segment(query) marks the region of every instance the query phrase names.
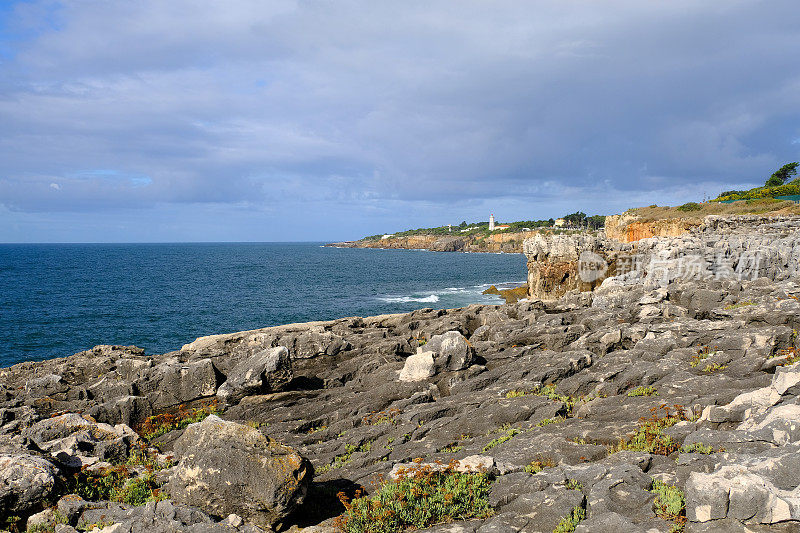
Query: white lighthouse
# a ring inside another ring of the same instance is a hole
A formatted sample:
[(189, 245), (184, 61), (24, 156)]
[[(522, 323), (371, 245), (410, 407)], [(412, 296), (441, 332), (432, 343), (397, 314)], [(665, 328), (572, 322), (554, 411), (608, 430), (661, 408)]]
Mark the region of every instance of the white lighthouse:
[(493, 214), (490, 214), (489, 221), (489, 231), (494, 231), (495, 229), (495, 219)]

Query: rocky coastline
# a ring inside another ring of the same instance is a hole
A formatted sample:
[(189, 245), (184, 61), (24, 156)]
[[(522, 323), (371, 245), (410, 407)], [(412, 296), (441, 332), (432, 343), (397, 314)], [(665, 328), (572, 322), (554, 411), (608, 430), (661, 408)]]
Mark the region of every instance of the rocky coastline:
[(417, 235), (392, 237), (376, 240), (366, 240), (348, 241), (326, 244), (327, 247), (352, 248), (393, 249), (425, 250), (443, 252), (498, 253), (523, 253), (523, 243), (533, 232), (503, 232), (486, 235), (445, 236), (439, 235)]
[(471, 482), (469, 512), (448, 513), (456, 491), (441, 499), (447, 524), (432, 518), (416, 529), (434, 533), (557, 532), (800, 532), (800, 363), (797, 334), (800, 325), (800, 218), (712, 217), (676, 236), (648, 237), (630, 243), (595, 235), (533, 237), (524, 243), (529, 262), (529, 299), (513, 303), (295, 324), (200, 338), (171, 353), (149, 356), (133, 346), (99, 346), (72, 356), (0, 369), (0, 519), (8, 530), (133, 532), (392, 531), (399, 525), (378, 529), (391, 514), (373, 514), (365, 527), (356, 513), (379, 508), (376, 499), (389, 484), (399, 491), (410, 471), (416, 479)]

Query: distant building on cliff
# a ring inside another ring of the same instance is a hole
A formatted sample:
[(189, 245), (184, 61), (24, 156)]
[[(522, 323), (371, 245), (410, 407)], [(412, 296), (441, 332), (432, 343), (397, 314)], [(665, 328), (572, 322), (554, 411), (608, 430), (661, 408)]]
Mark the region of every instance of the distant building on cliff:
[(489, 231), (501, 230), (510, 228), (510, 225), (496, 224), (495, 219), (493, 214), (490, 214), (489, 221)]
[(556, 227), (561, 227), (565, 226), (566, 222), (565, 219), (561, 218), (557, 219), (556, 218), (554, 225)]

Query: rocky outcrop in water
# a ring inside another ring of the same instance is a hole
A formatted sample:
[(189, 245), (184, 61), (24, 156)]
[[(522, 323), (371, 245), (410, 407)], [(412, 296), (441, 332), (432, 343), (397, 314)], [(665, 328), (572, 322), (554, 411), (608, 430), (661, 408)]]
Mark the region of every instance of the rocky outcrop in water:
[[(490, 517), (431, 527), (430, 532), (554, 531), (568, 517), (580, 532), (725, 531), (786, 532), (799, 531), (800, 379), (797, 331), (800, 327), (800, 279), (791, 275), (796, 264), (795, 219), (759, 224), (759, 231), (748, 233), (742, 221), (707, 220), (702, 229), (668, 242), (641, 240), (635, 250), (667, 261), (657, 277), (649, 270), (604, 280), (592, 291), (568, 290), (561, 299), (524, 301), (504, 306), (475, 305), (455, 310), (422, 309), (411, 313), (298, 324), (201, 338), (172, 353), (150, 356), (130, 347), (104, 346), (65, 358), (0, 369), (0, 513), (37, 523), (69, 522), (59, 529), (99, 523), (109, 531), (268, 531), (272, 528), (334, 532), (336, 516), (346, 511), (335, 494), (373, 493), (377, 482), (396, 478), (416, 461), (433, 469), (449, 464), (457, 471), (485, 471), (490, 478)], [(124, 466), (139, 486), (160, 487), (144, 505), (129, 504), (114, 495), (90, 500), (70, 494), (77, 472), (111, 474)], [(717, 258), (758, 249), (767, 257), (755, 280), (705, 275), (680, 277), (668, 261), (689, 256)], [(618, 260), (631, 250), (619, 244), (591, 249)], [(217, 412), (198, 423), (197, 409), (210, 409), (217, 399)], [(566, 256), (579, 248), (558, 244), (546, 249)], [(236, 401), (219, 402), (220, 390), (238, 391)], [(147, 451), (153, 462), (135, 460)]]

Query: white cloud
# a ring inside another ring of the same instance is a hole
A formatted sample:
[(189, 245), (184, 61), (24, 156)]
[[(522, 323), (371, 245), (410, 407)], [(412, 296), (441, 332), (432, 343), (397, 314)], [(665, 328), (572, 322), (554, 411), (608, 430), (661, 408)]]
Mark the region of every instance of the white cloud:
[[(398, 206), (471, 204), (518, 197), (534, 211), (555, 209), (553, 199), (568, 193), (575, 209), (602, 211), (618, 204), (620, 190), (630, 201), (653, 194), (681, 197), (696, 184), (758, 183), (780, 163), (798, 158), (796, 120), (800, 112), (793, 50), (800, 48), (800, 30), (791, 23), (794, 1), (656, 2), (615, 1), (473, 2), (405, 2), (401, 4), (238, 1), (219, 4), (183, 1), (119, 3), (95, 1), (19, 3), (9, 24), (23, 32), (0, 76), (0, 202), (17, 211), (57, 211), (220, 202), (236, 209), (261, 209), (276, 201), (293, 204), (297, 216), (307, 215), (309, 197), (335, 211), (344, 202), (362, 202), (361, 214), (382, 202)], [(68, 184), (57, 197), (39, 194), (49, 184)], [(90, 174), (94, 169), (109, 169), (114, 175)], [(333, 215), (330, 225), (350, 223)]]

